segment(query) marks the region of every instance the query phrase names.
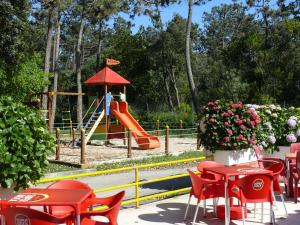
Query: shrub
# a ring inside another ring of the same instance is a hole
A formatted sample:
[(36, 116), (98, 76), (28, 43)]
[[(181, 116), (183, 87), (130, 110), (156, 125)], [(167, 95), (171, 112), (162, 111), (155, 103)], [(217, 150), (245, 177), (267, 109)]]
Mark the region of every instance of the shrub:
[(54, 141), (49, 133), (44, 120), (37, 112), (19, 103), (15, 103), (11, 98), (2, 98), (0, 100), (0, 170), (0, 185), (5, 188), (14, 187), (15, 190), (28, 187), (32, 181), (40, 179), (43, 174), (43, 171), (48, 164), (47, 158), (53, 151), (54, 145)]
[(260, 124), (261, 120), (259, 116), (254, 109), (250, 109), (246, 106), (241, 103), (242, 102), (235, 103), (217, 100), (213, 102), (209, 102), (205, 108), (204, 113), (204, 123), (206, 126), (205, 132), (203, 132), (202, 136), (202, 140), (205, 147), (213, 152), (217, 150), (232, 150), (248, 148), (257, 143), (255, 131), (255, 127)]

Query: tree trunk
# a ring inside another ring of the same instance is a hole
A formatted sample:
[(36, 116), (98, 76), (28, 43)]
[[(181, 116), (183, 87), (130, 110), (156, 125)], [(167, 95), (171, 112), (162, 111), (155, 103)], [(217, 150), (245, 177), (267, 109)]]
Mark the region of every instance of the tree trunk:
[(103, 43), (102, 36), (102, 21), (100, 21), (99, 26), (99, 34), (98, 39), (97, 50), (96, 61), (95, 72), (98, 72), (99, 68), (100, 70), (101, 57), (102, 41)]
[[(82, 42), (84, 26), (84, 22), (83, 13), (81, 16), (80, 27), (78, 35), (78, 38), (76, 50), (76, 66), (77, 84), (77, 91), (79, 94), (82, 93), (81, 74), (82, 51), (81, 53), (82, 46)], [(79, 124), (80, 127), (82, 124), (82, 95), (78, 95), (77, 100), (77, 121)]]
[[(54, 50), (55, 54), (53, 59), (54, 63), (54, 70), (53, 68), (54, 73), (53, 90), (53, 92), (57, 92), (58, 82), (59, 64), (58, 66), (59, 61), (59, 57), (60, 39), (61, 26), (60, 21), (60, 12), (58, 9), (57, 13), (56, 30), (55, 43)], [(53, 95), (52, 104), (52, 110), (51, 117), (50, 130), (52, 131), (54, 123), (56, 111), (56, 109), (57, 95), (55, 94)]]
[[(48, 81), (48, 78), (50, 70), (50, 66), (52, 42), (52, 35), (53, 25), (52, 21), (53, 13), (53, 9), (51, 6), (48, 10), (48, 24), (47, 39), (45, 57), (44, 70), (45, 74), (44, 79), (46, 81)], [(47, 110), (47, 104), (48, 98), (46, 94), (43, 95), (42, 104), (42, 108), (45, 110)], [(43, 92), (48, 92), (48, 85), (45, 85)], [(47, 114), (43, 115), (46, 117)]]
[(176, 106), (178, 109), (180, 106), (180, 102), (179, 93), (176, 83), (175, 72), (173, 68), (170, 69), (172, 70), (168, 70), (169, 75), (172, 85), (173, 88), (175, 92)]
[(198, 101), (197, 96), (197, 91), (195, 86), (194, 79), (191, 66), (190, 49), (190, 37), (192, 21), (192, 14), (193, 0), (189, 0), (188, 3), (188, 15), (186, 27), (186, 44), (185, 48), (186, 58), (185, 56), (186, 63), (187, 75), (188, 79), (194, 107), (195, 111), (197, 114), (198, 115), (200, 114), (199, 109)]
[(172, 100), (171, 94), (170, 92), (169, 85), (168, 83), (166, 74), (164, 74), (164, 82), (166, 90), (167, 97), (170, 111), (174, 111), (174, 106)]

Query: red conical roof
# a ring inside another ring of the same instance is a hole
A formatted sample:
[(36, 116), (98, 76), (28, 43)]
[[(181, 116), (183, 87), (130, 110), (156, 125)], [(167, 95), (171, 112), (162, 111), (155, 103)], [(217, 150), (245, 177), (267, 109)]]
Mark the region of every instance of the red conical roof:
[(130, 82), (118, 74), (108, 67), (106, 66), (100, 71), (94, 75), (84, 82), (87, 85), (121, 85), (130, 84)]

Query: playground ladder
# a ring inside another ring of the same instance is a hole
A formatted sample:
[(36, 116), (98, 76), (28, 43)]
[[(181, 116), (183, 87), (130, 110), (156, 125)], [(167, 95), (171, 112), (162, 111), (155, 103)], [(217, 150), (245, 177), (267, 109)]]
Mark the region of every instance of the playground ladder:
[[(102, 108), (103, 97), (101, 100), (94, 111), (91, 116), (87, 122), (84, 126), (83, 128), (85, 131), (86, 138), (85, 139), (86, 144), (90, 139), (96, 129), (104, 116), (104, 111)], [(80, 138), (78, 138), (76, 142), (78, 143), (80, 140)]]

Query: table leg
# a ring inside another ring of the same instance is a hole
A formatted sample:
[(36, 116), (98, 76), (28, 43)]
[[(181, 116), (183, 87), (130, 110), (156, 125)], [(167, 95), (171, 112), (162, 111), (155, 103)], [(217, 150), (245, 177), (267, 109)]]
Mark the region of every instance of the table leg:
[(228, 186), (228, 182), (224, 182), (225, 194), (225, 225), (229, 225), (230, 223), (230, 203), (229, 199)]
[(290, 184), (290, 164), (288, 159), (286, 159), (286, 169), (287, 167), (286, 172), (287, 183), (288, 182), (286, 189), (287, 187), (286, 191), (287, 189), (287, 196), (290, 196), (290, 186), (289, 188)]
[(80, 225), (80, 214), (78, 214), (77, 217), (77, 225)]

